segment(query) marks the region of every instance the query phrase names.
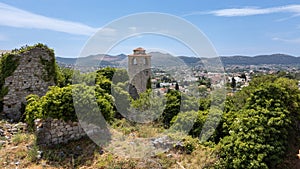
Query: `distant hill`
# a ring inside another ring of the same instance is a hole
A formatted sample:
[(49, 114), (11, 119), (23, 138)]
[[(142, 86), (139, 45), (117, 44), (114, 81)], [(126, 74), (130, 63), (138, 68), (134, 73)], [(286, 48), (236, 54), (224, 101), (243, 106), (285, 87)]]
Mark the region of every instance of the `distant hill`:
[(192, 66), (199, 64), (201, 62), (201, 58), (197, 57), (193, 57), (183, 56), (177, 56), (182, 60), (183, 60), (185, 64), (190, 65), (194, 65)]
[[(249, 56), (221, 56), (220, 58), (222, 62), (225, 66), (228, 65), (251, 65), (274, 64), (288, 65), (293, 64), (300, 64), (300, 57), (290, 56), (292, 55), (278, 54), (274, 54), (270, 55), (260, 55), (251, 57)], [(105, 66), (115, 66), (122, 65), (127, 66), (127, 55), (123, 54), (117, 55), (115, 56), (100, 54), (97, 55), (93, 55), (85, 57), (78, 58), (71, 58), (57, 57), (56, 59), (58, 63), (73, 65), (76, 63), (77, 65), (92, 66), (98, 65)], [(207, 58), (203, 57), (203, 58), (196, 57), (180, 56), (176, 57), (169, 54), (157, 52), (148, 53), (152, 56), (152, 66), (179, 66), (185, 64), (191, 66), (202, 65), (202, 61), (208, 61), (212, 59), (217, 59), (215, 58)]]
[(300, 64), (300, 57), (296, 57), (288, 55), (282, 54), (273, 54), (271, 55), (260, 55), (252, 57), (246, 56), (237, 56), (221, 57), (221, 61), (222, 61), (224, 65), (251, 65), (270, 64), (281, 64), (285, 65), (290, 64)]
[(176, 57), (170, 54), (166, 53), (155, 52), (151, 52), (148, 54), (152, 56), (151, 60), (151, 64), (154, 66), (167, 66), (165, 67), (174, 66), (180, 66), (185, 64), (184, 60), (183, 60), (178, 57)]
[(56, 61), (59, 63), (66, 64), (75, 64), (77, 59), (75, 58), (68, 58), (60, 57), (56, 57)]
[(115, 56), (100, 54), (97, 55), (91, 55), (86, 57), (72, 58), (56, 57), (56, 61), (59, 63), (63, 64), (72, 65), (89, 66), (103, 65), (107, 66), (111, 66), (118, 65), (118, 62), (122, 61), (124, 59), (128, 57), (124, 54), (122, 54)]

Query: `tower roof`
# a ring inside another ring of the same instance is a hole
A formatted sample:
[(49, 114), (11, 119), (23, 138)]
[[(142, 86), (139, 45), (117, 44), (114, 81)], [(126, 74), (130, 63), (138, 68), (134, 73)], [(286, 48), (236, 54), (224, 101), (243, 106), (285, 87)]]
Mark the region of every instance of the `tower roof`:
[(135, 48), (133, 51), (133, 54), (127, 56), (145, 56), (150, 57), (150, 55), (146, 54), (145, 50), (146, 51), (144, 48), (140, 47), (137, 47), (139, 48)]
[(141, 47), (139, 47), (133, 50), (134, 51), (144, 51), (146, 50)]

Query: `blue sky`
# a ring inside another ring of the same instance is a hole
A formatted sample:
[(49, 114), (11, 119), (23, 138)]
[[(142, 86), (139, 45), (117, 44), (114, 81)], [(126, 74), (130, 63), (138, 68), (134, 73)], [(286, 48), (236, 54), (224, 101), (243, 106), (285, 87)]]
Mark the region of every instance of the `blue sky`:
[[(218, 54), (223, 56), (232, 55), (247, 55), (251, 56), (261, 54), (283, 53), (300, 56), (300, 3), (296, 0), (262, 0), (258, 1), (248, 0), (228, 0), (224, 1), (216, 0), (200, 0), (182, 1), (166, 0), (162, 1), (154, 0), (149, 1), (125, 0), (112, 0), (108, 1), (96, 0), (82, 1), (60, 0), (0, 0), (0, 50), (18, 48), (26, 44), (31, 45), (40, 42), (44, 43), (53, 48), (58, 56), (71, 57), (77, 57), (90, 37), (98, 30), (118, 18), (137, 13), (144, 12), (159, 12), (174, 15), (182, 18), (193, 24), (204, 33), (214, 46)], [(110, 53), (115, 54), (122, 53), (129, 54), (133, 48), (141, 46), (152, 51), (158, 50), (176, 55), (194, 55), (191, 51), (182, 44), (172, 39), (164, 37), (149, 35), (133, 37), (123, 41), (113, 48)]]

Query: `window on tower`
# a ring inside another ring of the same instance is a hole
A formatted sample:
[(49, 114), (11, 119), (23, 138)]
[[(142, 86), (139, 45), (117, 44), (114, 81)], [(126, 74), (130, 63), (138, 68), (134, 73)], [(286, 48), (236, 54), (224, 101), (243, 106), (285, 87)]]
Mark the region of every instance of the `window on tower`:
[(137, 63), (137, 59), (135, 58), (133, 58), (132, 64), (136, 65)]

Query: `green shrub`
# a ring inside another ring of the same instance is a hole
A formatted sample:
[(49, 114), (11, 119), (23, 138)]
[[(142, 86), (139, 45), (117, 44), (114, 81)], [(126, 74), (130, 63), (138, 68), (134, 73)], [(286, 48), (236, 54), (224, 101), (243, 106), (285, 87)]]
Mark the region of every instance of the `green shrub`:
[(162, 114), (162, 121), (165, 127), (168, 128), (170, 127), (170, 123), (173, 118), (174, 117), (180, 112), (181, 100), (181, 95), (179, 91), (173, 90), (169, 90), (167, 94), (166, 95), (166, 105), (164, 110)]
[[(96, 88), (79, 84), (80, 85), (71, 85), (61, 88), (56, 86), (50, 87), (46, 95), (40, 98), (36, 95), (31, 95), (27, 96), (27, 105), (25, 111), (25, 121), (31, 126), (33, 126), (34, 120), (38, 118), (44, 119), (48, 118), (52, 118), (61, 119), (66, 121), (70, 120), (73, 121), (77, 121), (77, 115), (86, 120), (90, 120), (91, 123), (99, 118), (93, 118), (98, 116), (99, 110), (107, 121), (112, 121), (114, 116), (113, 106), (111, 100), (112, 99), (110, 95), (104, 93), (95, 95), (95, 89)], [(96, 107), (97, 109), (90, 112), (86, 112), (88, 106), (93, 103), (98, 104)], [(78, 109), (75, 113), (74, 103)], [(73, 97), (75, 97), (76, 102), (73, 102)]]
[(263, 80), (257, 79), (252, 82), (256, 87), (249, 86), (248, 90), (250, 96), (241, 110), (237, 112), (232, 112), (226, 113), (226, 120), (223, 124), (223, 131), (229, 133), (220, 142), (220, 154), (221, 158), (219, 166), (221, 168), (274, 168), (281, 160), (287, 149), (288, 140), (295, 136), (291, 134), (293, 123), (299, 118), (299, 107), (297, 103), (299, 102), (299, 90), (295, 81), (283, 78), (271, 78), (262, 77)]

